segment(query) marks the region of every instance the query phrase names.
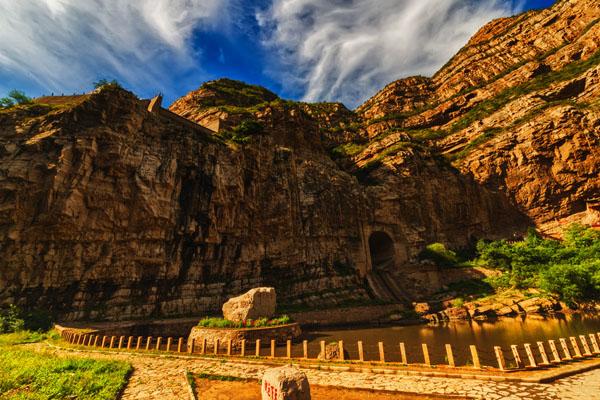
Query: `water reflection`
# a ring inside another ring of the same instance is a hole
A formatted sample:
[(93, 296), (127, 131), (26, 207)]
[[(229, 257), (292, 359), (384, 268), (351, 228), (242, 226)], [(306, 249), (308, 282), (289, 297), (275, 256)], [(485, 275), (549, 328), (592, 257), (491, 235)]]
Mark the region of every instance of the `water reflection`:
[[(549, 318), (531, 317), (510, 318), (493, 321), (459, 321), (435, 325), (393, 326), (388, 327), (315, 330), (307, 333), (306, 338), (309, 342), (309, 355), (314, 358), (319, 351), (319, 343), (322, 339), (327, 342), (332, 341), (343, 340), (352, 360), (358, 358), (357, 341), (362, 340), (364, 344), (365, 358), (369, 360), (378, 360), (377, 342), (383, 341), (386, 349), (386, 361), (400, 361), (399, 342), (405, 342), (409, 362), (423, 362), (421, 343), (427, 343), (433, 363), (445, 363), (445, 343), (451, 344), (454, 348), (457, 364), (464, 365), (469, 359), (468, 346), (474, 344), (478, 347), (482, 363), (486, 365), (496, 365), (492, 346), (500, 346), (508, 352), (512, 344), (535, 343), (540, 340), (555, 339), (583, 334), (600, 332), (600, 316), (583, 314), (565, 315), (560, 314)], [(294, 351), (302, 353), (299, 345)]]

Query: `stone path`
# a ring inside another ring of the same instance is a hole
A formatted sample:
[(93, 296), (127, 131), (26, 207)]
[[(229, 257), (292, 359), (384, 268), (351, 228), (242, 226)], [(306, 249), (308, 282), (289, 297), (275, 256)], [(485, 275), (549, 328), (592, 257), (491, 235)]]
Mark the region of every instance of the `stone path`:
[[(328, 385), (355, 388), (379, 389), (424, 394), (458, 395), (481, 399), (582, 400), (600, 400), (600, 369), (595, 370), (559, 380), (551, 384), (496, 382), (435, 377), (394, 375), (305, 369), (310, 382), (319, 385)], [(59, 355), (75, 356), (128, 361), (135, 368), (123, 394), (123, 399), (185, 399), (189, 397), (184, 371), (260, 379), (266, 366), (216, 359), (204, 359), (181, 357), (160, 356), (69, 350), (57, 348), (48, 348), (44, 343), (32, 346), (41, 351), (49, 351)]]

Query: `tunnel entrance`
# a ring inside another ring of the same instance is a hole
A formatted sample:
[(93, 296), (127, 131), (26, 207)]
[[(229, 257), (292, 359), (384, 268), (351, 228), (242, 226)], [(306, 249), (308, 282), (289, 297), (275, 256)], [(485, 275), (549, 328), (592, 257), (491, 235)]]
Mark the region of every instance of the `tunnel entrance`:
[(371, 234), (369, 238), (369, 246), (372, 269), (375, 270), (385, 270), (393, 268), (394, 264), (395, 253), (394, 244), (390, 236), (384, 232), (379, 231)]

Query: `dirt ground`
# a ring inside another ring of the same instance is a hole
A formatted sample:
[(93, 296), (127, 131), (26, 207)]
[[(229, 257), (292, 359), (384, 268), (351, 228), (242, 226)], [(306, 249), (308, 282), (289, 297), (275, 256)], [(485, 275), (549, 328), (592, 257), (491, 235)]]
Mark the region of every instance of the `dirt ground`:
[[(196, 379), (196, 394), (199, 399), (206, 400), (261, 400), (259, 382), (253, 381), (225, 381), (202, 379)], [(366, 390), (357, 390), (334, 388), (311, 385), (311, 396), (313, 400), (387, 400), (396, 399), (400, 400), (427, 399), (457, 399), (457, 397), (425, 396), (410, 394), (378, 392)]]

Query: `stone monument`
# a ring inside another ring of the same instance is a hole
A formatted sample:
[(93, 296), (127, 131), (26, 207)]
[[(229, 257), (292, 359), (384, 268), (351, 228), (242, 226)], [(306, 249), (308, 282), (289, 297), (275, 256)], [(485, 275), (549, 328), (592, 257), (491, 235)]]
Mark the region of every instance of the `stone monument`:
[(311, 398), (309, 383), (305, 373), (298, 368), (290, 365), (281, 367), (269, 369), (264, 373), (261, 386), (261, 400), (310, 400)]

